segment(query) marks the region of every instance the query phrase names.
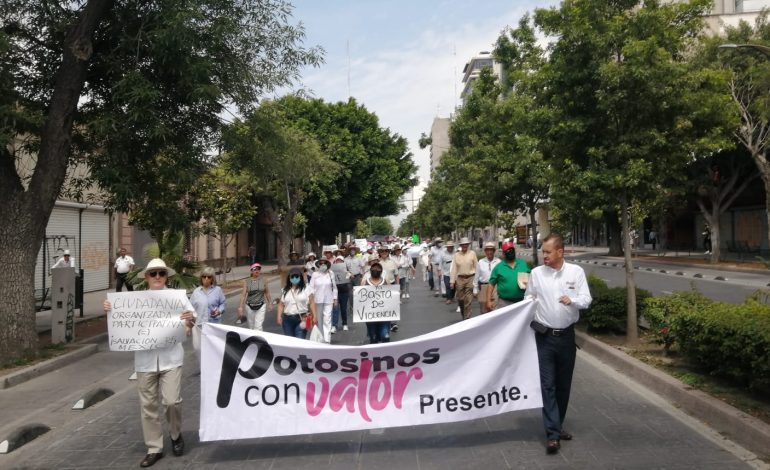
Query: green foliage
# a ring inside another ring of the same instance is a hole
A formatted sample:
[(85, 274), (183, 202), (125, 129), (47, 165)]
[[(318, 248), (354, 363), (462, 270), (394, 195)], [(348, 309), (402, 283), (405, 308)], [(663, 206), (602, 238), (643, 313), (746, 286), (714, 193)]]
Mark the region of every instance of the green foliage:
[(655, 343), (663, 345), (666, 352), (677, 342), (677, 331), (672, 326), (672, 319), (683, 312), (708, 308), (714, 302), (695, 290), (687, 292), (677, 292), (671, 295), (662, 297), (651, 297), (646, 299), (643, 306), (644, 316), (650, 323), (649, 335)]
[(287, 123), (310, 136), (318, 143), (321, 152), (336, 165), (337, 171), (325, 178), (316, 178), (305, 186), (306, 195), (303, 199), (301, 210), (308, 219), (307, 232), (308, 237), (321, 240), (333, 239), (339, 232), (353, 231), (357, 220), (372, 216), (384, 216), (395, 214), (401, 209), (399, 202), (402, 195), (416, 183), (414, 177), (416, 170), (406, 139), (381, 126), (378, 117), (351, 98), (346, 102), (328, 103), (321, 99), (305, 99), (294, 96), (287, 96), (276, 101)]
[(357, 220), (355, 226), (354, 233), (357, 238), (361, 239), (365, 238), (369, 238), (373, 233), (368, 223), (364, 220)]
[(738, 305), (716, 302), (704, 307), (683, 308), (678, 314), (671, 317), (671, 326), (675, 331), (680, 351), (696, 364), (704, 368), (713, 374), (728, 377), (756, 391), (770, 391), (770, 307), (750, 300), (744, 304)]
[[(623, 287), (610, 288), (602, 279), (590, 274), (588, 278), (588, 284), (593, 300), (590, 307), (581, 313), (581, 317), (587, 324), (589, 330), (598, 331), (609, 331), (621, 333), (625, 333), (626, 329), (627, 303), (627, 289)], [(644, 300), (651, 297), (651, 292), (641, 289), (636, 289), (636, 295), (642, 305), (644, 305)], [(640, 308), (637, 312), (639, 316), (646, 314), (644, 308)]]
[(370, 217), (366, 220), (366, 224), (370, 227), (372, 235), (393, 235), (394, 233), (392, 224), (388, 218), (384, 217)]
[[(200, 267), (196, 262), (184, 259), (184, 232), (173, 232), (164, 237), (161, 243), (153, 243), (145, 247), (144, 255), (146, 259), (161, 258), (171, 268), (175, 271), (174, 275), (169, 277), (167, 284), (170, 288), (179, 289), (183, 289), (190, 291), (199, 285), (199, 279), (196, 274)], [(146, 290), (147, 286), (146, 282), (143, 278), (139, 277), (139, 273), (145, 268), (142, 267), (137, 267), (128, 275), (128, 281), (132, 283), (137, 290)]]

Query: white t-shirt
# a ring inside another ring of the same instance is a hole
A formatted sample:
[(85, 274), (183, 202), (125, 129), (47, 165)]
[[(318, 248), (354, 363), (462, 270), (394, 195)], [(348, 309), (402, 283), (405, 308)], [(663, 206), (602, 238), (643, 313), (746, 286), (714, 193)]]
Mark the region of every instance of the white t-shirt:
[(302, 290), (291, 288), (281, 295), (281, 302), (283, 303), (284, 307), (283, 313), (287, 315), (295, 315), (309, 313), (310, 298), (312, 295), (312, 290), (308, 287), (304, 287), (306, 288)]
[(135, 264), (133, 258), (127, 255), (117, 258), (115, 262), (114, 267), (119, 274), (124, 274), (129, 272), (131, 268)]

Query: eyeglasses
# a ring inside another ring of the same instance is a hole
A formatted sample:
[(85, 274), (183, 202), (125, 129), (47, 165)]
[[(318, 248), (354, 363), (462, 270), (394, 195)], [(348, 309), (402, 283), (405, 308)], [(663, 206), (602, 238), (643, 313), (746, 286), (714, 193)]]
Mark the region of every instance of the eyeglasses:
[(154, 278), (155, 277), (167, 277), (167, 271), (153, 271), (148, 273), (149, 276)]
[(211, 279), (214, 277), (210, 275), (202, 275), (201, 278), (204, 279)]
[(300, 276), (294, 275), (295, 276), (290, 276), (290, 279), (300, 279)]

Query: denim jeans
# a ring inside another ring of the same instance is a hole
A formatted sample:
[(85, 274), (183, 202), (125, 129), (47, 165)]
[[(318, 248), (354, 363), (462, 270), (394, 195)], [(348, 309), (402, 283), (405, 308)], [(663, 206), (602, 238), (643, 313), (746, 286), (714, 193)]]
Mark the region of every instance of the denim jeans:
[[(344, 325), (347, 325), (347, 315), (350, 298), (350, 291), (351, 289), (350, 284), (337, 284), (338, 298), (338, 305), (333, 307), (332, 316), (332, 326), (339, 328)], [(341, 316), (342, 323), (340, 326), (340, 317)]]
[(382, 343), (386, 343), (390, 341), (390, 329), (391, 323), (388, 321), (382, 321), (378, 322), (367, 322), (367, 333), (371, 344)]
[(288, 336), (292, 336), (297, 338), (304, 339), (306, 338), (306, 330), (300, 327), (304, 320), (300, 315), (290, 315), (282, 314), (282, 326), (284, 334)]
[(576, 348), (574, 328), (570, 327), (562, 336), (554, 336), (535, 333), (538, 356), (543, 406), (542, 413), (547, 439), (559, 440), (569, 401), (572, 379), (576, 356)]
[(454, 298), (454, 289), (450, 289), (450, 276), (448, 275), (444, 275), (443, 278), (446, 291), (446, 296), (445, 294), (446, 299), (450, 300)]
[(428, 271), (428, 279), (429, 287), (431, 291), (435, 289), (435, 285), (434, 276), (433, 270), (429, 270), (431, 271)]

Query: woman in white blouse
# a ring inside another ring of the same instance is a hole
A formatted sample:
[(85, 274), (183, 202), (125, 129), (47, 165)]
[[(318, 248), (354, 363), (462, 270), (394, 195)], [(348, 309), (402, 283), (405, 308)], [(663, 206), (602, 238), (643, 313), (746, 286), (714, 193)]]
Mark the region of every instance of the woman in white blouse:
[(285, 335), (305, 339), (307, 331), (305, 327), (308, 316), (310, 316), (312, 325), (316, 323), (316, 313), (312, 290), (305, 283), (305, 276), (299, 268), (292, 268), (288, 274), (285, 287), (282, 291), (277, 310), (277, 322), (282, 328)]
[(330, 270), (330, 262), (326, 259), (321, 259), (316, 262), (317, 269), (310, 280), (310, 288), (313, 294), (315, 305), (319, 318), (317, 323), (323, 336), (324, 343), (331, 343), (332, 308), (337, 304), (338, 296), (334, 274)]

